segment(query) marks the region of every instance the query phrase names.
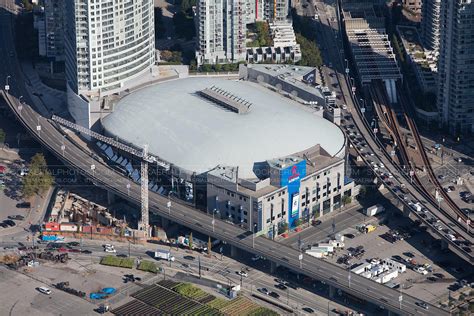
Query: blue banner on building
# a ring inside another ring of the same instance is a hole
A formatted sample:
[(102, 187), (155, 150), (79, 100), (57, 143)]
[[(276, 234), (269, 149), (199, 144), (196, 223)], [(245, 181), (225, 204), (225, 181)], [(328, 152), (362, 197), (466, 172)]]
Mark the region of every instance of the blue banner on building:
[(299, 210), (300, 198), (299, 194), (300, 190), (300, 179), (306, 176), (306, 162), (303, 160), (298, 163), (291, 166), (285, 169), (281, 170), (280, 177), (280, 184), (282, 187), (287, 186), (289, 200), (288, 203), (288, 224), (290, 228), (295, 228), (295, 222), (299, 217)]

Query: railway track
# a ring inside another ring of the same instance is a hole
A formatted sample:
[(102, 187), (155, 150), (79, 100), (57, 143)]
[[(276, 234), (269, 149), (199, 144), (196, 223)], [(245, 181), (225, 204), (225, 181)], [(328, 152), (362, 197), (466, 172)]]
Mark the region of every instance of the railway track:
[[(428, 200), (436, 205), (438, 202), (421, 181), (415, 171), (415, 166), (410, 160), (407, 149), (402, 140), (402, 135), (396, 114), (392, 108), (386, 105), (388, 104), (383, 87), (380, 83), (376, 83), (370, 89), (376, 110), (383, 123), (391, 134), (393, 140), (397, 143), (399, 150), (399, 154), (404, 165), (409, 166), (410, 170), (410, 176), (411, 180), (416, 182), (419, 192)], [(453, 218), (453, 214), (439, 207), (439, 211), (445, 216), (453, 221), (455, 225), (464, 230), (466, 229), (464, 225), (459, 222), (460, 217), (465, 223), (467, 217), (449, 197), (442, 187), (435, 175), (425, 151), (415, 123), (406, 110), (405, 103), (407, 101), (405, 96), (399, 95), (400, 100), (404, 100), (400, 104), (405, 114), (405, 118), (414, 137), (418, 151), (431, 181), (448, 205), (454, 212), (457, 218)], [(404, 170), (399, 170), (405, 174)], [(473, 233), (468, 233), (472, 237)]]
[[(405, 105), (410, 104), (410, 100), (403, 94), (399, 94), (399, 98), (404, 101), (400, 103), (405, 114), (405, 118), (408, 124), (410, 130), (415, 140), (416, 145), (419, 153), (423, 161), (424, 166), (432, 183), (434, 184), (437, 190), (444, 200), (457, 216), (456, 221), (459, 221), (460, 218), (465, 224), (468, 218), (467, 215), (463, 213), (459, 207), (449, 196), (444, 190), (442, 186), (439, 182), (435, 174), (428, 157), (425, 151), (424, 146), (417, 127), (413, 119), (414, 115), (412, 112), (412, 107)], [(399, 90), (403, 87), (399, 86)], [(474, 234), (469, 234), (472, 236)], [(472, 227), (472, 224), (469, 225)]]

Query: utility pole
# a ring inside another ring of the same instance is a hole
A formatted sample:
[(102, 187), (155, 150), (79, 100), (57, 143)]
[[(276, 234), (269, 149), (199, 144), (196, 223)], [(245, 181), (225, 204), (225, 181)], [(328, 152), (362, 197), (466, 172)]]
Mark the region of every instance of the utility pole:
[[(141, 164), (141, 222), (139, 226), (145, 233), (145, 238), (148, 238), (149, 220), (148, 194), (148, 163), (142, 159)], [(143, 148), (143, 156), (144, 158), (148, 156), (148, 147), (146, 144)]]
[(200, 280), (201, 278), (201, 263), (200, 254), (198, 257), (198, 261), (199, 275)]

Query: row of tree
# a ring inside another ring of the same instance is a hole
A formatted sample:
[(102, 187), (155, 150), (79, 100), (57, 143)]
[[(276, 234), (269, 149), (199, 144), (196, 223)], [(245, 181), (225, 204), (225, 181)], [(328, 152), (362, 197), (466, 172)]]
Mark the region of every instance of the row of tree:
[(27, 198), (32, 196), (36, 194), (41, 194), (50, 188), (54, 181), (54, 179), (47, 167), (46, 161), (43, 154), (38, 153), (33, 156), (30, 163), (28, 175), (27, 173), (23, 178), (22, 191), (23, 197)]

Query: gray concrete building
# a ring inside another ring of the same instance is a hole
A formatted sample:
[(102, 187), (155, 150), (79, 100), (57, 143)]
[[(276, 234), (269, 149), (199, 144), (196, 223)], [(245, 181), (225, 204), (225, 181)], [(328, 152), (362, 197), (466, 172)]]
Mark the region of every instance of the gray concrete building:
[(452, 135), (461, 135), (474, 132), (474, 26), (474, 2), (471, 0), (455, 0), (451, 1), (442, 1), (441, 6), (441, 37), (439, 63), (438, 69), (439, 73), (438, 106), (438, 110), (440, 114), (441, 122), (449, 131)]
[(364, 1), (360, 2), (350, 1), (344, 1), (342, 6), (343, 14), (343, 26), (352, 54), (352, 59), (355, 65), (358, 77), (362, 84), (368, 84), (375, 80), (383, 80), (385, 84), (388, 96), (391, 102), (397, 102), (395, 82), (402, 78), (400, 70), (388, 36), (385, 29), (385, 20), (382, 7), (374, 1)]
[(64, 61), (65, 57), (64, 48), (64, 19), (65, 1), (61, 0), (45, 0), (44, 3), (45, 27), (45, 39), (46, 43), (45, 47), (46, 51), (45, 52), (46, 56), (56, 61)]
[(122, 0), (70, 0), (65, 2), (64, 20), (65, 24), (65, 52), (68, 107), (69, 111), (78, 124), (88, 127), (92, 124), (90, 99), (103, 97), (121, 91), (127, 83), (135, 80), (139, 77), (150, 72), (155, 63), (154, 14), (154, 5), (153, 0), (134, 1)]
[[(198, 42), (195, 54), (198, 65), (210, 64), (234, 63), (243, 61), (252, 62), (284, 62), (290, 60), (295, 62), (301, 59), (301, 53), (297, 44), (281, 46), (282, 41), (287, 40), (289, 44), (295, 33), (288, 34), (287, 22), (288, 12), (288, 0), (275, 0), (271, 1), (257, 0), (198, 0), (195, 19)], [(247, 25), (264, 20), (273, 23), (273, 36), (279, 42), (279, 46), (257, 48), (247, 50)]]
[(440, 40), (441, 22), (441, 0), (424, 0), (422, 7), (421, 33), (423, 44), (425, 49), (429, 50), (434, 51), (436, 55), (439, 53)]

